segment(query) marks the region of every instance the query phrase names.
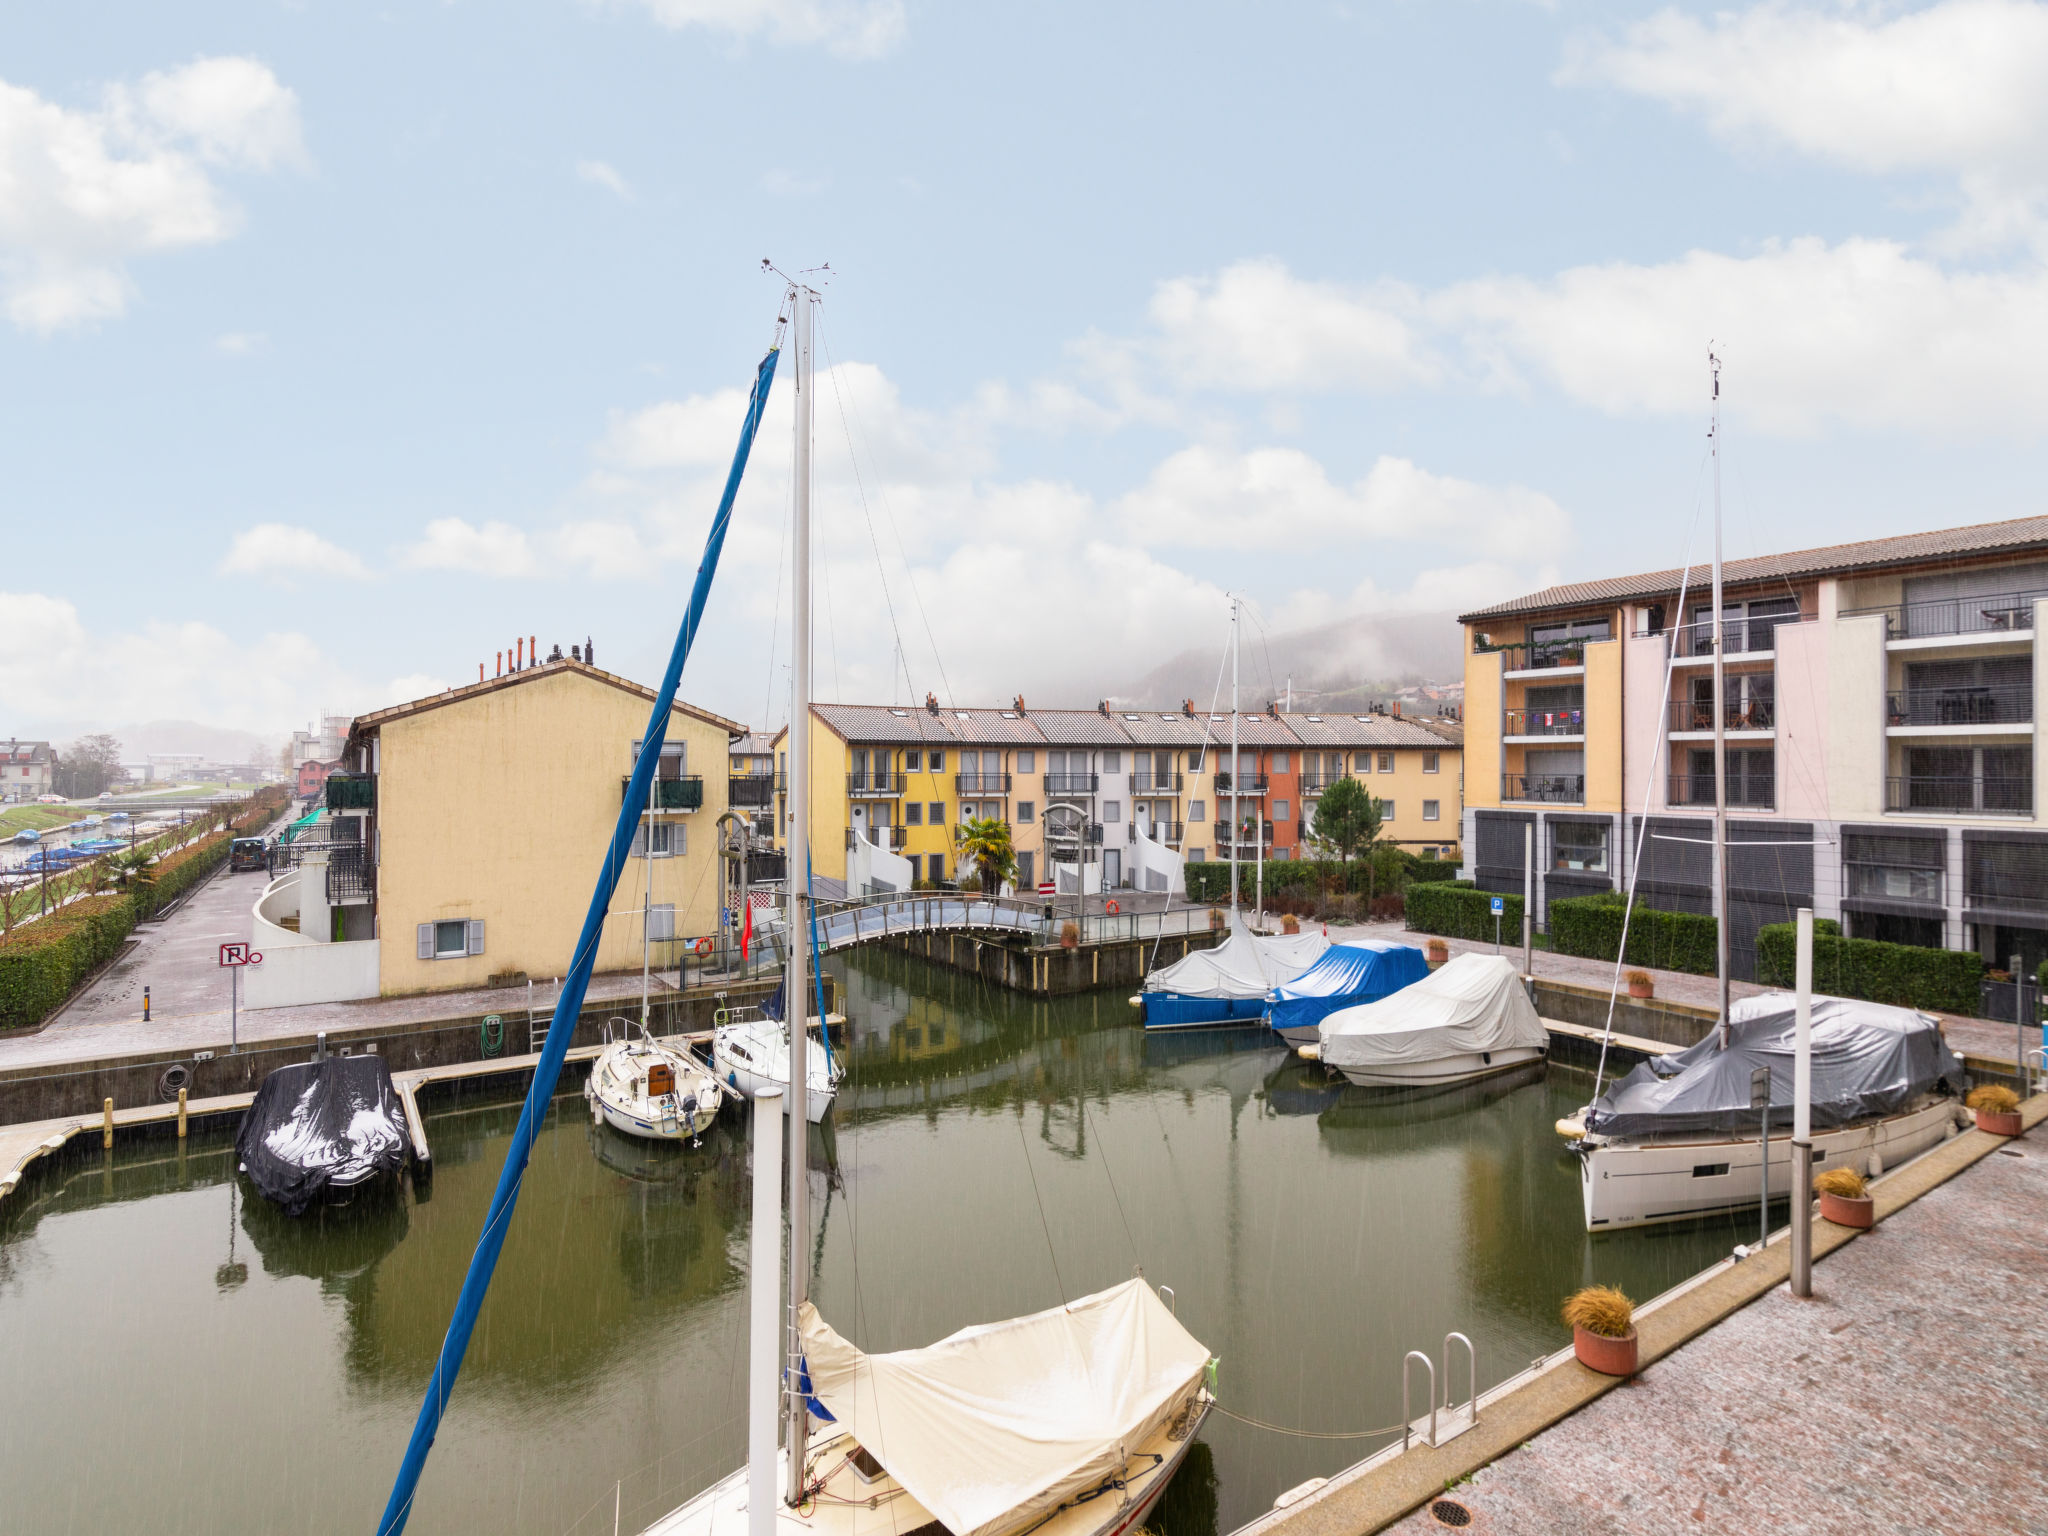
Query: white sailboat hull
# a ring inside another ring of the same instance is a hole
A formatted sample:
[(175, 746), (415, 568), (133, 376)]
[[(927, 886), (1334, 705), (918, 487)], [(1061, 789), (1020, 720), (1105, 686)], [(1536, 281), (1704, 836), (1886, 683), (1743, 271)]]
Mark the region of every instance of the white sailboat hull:
[[(715, 1121), (724, 1097), (716, 1080), (688, 1053), (663, 1046), (623, 1042), (607, 1047), (594, 1063), (584, 1091), (594, 1118), (629, 1136), (649, 1141), (687, 1141), (700, 1137)], [(672, 1074), (673, 1091), (651, 1095), (646, 1091), (649, 1066), (665, 1065)]]
[[(720, 1085), (751, 1101), (769, 1087), (784, 1093), (783, 1104), (788, 1104), (788, 1048), (786, 1031), (777, 1023), (751, 1022), (719, 1026), (713, 1033), (712, 1064)], [(806, 1052), (806, 1119), (813, 1124), (821, 1123), (834, 1101), (840, 1073), (826, 1064), (823, 1046), (813, 1040)]]
[[(1681, 1220), (1733, 1209), (1755, 1208), (1760, 1198), (1759, 1139), (1710, 1134), (1695, 1138), (1613, 1141), (1591, 1138), (1581, 1157), (1582, 1192), (1587, 1230), (1608, 1230)], [(1814, 1171), (1845, 1166), (1867, 1175), (1873, 1155), (1887, 1169), (1931, 1149), (1955, 1134), (1960, 1124), (1956, 1102), (1943, 1099), (1900, 1114), (1813, 1134)], [(1769, 1137), (1769, 1186), (1772, 1199), (1790, 1197), (1794, 1172), (1789, 1129)]]
[(1348, 1082), (1356, 1086), (1397, 1088), (1429, 1086), (1447, 1086), (1481, 1079), (1543, 1061), (1546, 1052), (1540, 1047), (1514, 1047), (1491, 1052), (1472, 1052), (1420, 1062), (1390, 1062), (1376, 1065), (1344, 1066), (1339, 1068)]

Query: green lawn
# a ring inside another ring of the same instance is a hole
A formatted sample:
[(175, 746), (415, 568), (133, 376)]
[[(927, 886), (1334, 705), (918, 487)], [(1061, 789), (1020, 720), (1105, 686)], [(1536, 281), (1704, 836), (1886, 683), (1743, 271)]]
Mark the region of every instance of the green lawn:
[(69, 806), (22, 804), (7, 807), (0, 811), (0, 835), (10, 836), (26, 827), (41, 831), (68, 826), (81, 819), (86, 812)]

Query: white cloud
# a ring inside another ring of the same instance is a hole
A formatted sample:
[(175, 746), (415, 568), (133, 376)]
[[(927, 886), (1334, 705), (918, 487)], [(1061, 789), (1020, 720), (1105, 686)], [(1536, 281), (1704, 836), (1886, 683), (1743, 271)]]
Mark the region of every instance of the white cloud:
[(599, 451), (607, 459), (636, 468), (709, 467), (730, 461), (750, 398), (746, 390), (734, 388), (662, 403), (628, 414), (615, 412)]
[(298, 573), (364, 579), (370, 574), (359, 558), (329, 541), (310, 529), (278, 523), (264, 523), (237, 534), (219, 568), (225, 574), (286, 575)]
[(296, 98), (264, 65), (248, 59), (222, 57), (147, 76), (138, 88), (111, 87), (96, 110), (71, 110), (46, 100), (31, 90), (0, 81), (0, 297), (14, 326), (43, 333), (120, 315), (135, 292), (125, 262), (146, 252), (217, 243), (233, 234), (238, 219), (209, 172), (210, 166), (263, 170), (302, 160)]
[(576, 173), (578, 178), (586, 182), (606, 189), (623, 201), (633, 202), (635, 198), (634, 191), (621, 173), (608, 163), (600, 160), (584, 160), (577, 162)]
[(740, 43), (758, 39), (780, 45), (821, 45), (847, 58), (875, 58), (889, 53), (904, 39), (907, 29), (903, 0), (633, 0), (658, 23), (672, 29), (701, 28), (723, 34)]
[(214, 344), (217, 351), (230, 356), (248, 356), (263, 350), (267, 343), (267, 337), (261, 332), (231, 332), (217, 337)]
[(430, 521), (420, 540), (401, 551), (402, 563), (412, 569), (458, 570), (491, 577), (523, 577), (537, 574), (539, 567), (526, 532), (501, 521), (490, 521), (478, 526), (456, 516)]

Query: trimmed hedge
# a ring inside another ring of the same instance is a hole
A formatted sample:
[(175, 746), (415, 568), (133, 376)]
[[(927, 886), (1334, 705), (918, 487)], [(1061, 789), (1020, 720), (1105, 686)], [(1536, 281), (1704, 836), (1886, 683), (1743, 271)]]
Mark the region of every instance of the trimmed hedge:
[(168, 906), (217, 869), (226, 860), (235, 831), (224, 829), (163, 857), (147, 867), (137, 879), (134, 894), (139, 920), (146, 920)]
[[(1938, 949), (1841, 936), (1837, 923), (1817, 921), (1814, 945), (1814, 986), (1817, 993), (1970, 1016), (1978, 1014), (1984, 961), (1974, 952)], [(1792, 987), (1796, 980), (1796, 923), (1763, 926), (1758, 935), (1758, 980), (1765, 985)]]
[(121, 894), (81, 898), (51, 914), (15, 930), (0, 947), (0, 1028), (18, 1028), (37, 1024), (64, 1001), (91, 970), (114, 954), (136, 924), (136, 906), (132, 899)]
[[(1410, 931), (1490, 942), (1499, 934), (1503, 942), (1511, 939), (1519, 945), (1524, 901), (1521, 895), (1481, 891), (1468, 881), (1431, 881), (1410, 886), (1405, 899), (1406, 926)], [(1496, 893), (1502, 896), (1505, 908), (1497, 924), (1491, 912), (1491, 902)]]
[[(1711, 915), (1664, 911), (1645, 907), (1639, 901), (1628, 919), (1627, 964), (1712, 976), (1717, 970), (1718, 923)], [(1549, 904), (1549, 931), (1553, 952), (1613, 962), (1617, 957), (1627, 902), (1623, 893), (1613, 892), (1553, 900)]]
[[(1266, 896), (1297, 894), (1316, 897), (1328, 892), (1384, 895), (1397, 894), (1412, 883), (1447, 880), (1456, 875), (1457, 866), (1449, 861), (1424, 859), (1387, 843), (1374, 849), (1371, 879), (1366, 861), (1308, 860), (1264, 861), (1263, 883)], [(1226, 860), (1213, 859), (1185, 865), (1185, 883), (1189, 899), (1198, 902), (1227, 900), (1229, 888), (1229, 866)], [(1254, 896), (1258, 873), (1252, 861), (1239, 862), (1240, 899), (1249, 899)]]

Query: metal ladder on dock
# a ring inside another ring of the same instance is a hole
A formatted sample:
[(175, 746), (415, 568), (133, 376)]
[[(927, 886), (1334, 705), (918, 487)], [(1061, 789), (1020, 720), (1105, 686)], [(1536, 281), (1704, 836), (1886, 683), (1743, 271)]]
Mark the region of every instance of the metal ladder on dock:
[[(1408, 1450), (1411, 1440), (1419, 1438), (1424, 1445), (1435, 1449), (1478, 1425), (1476, 1350), (1468, 1336), (1455, 1331), (1446, 1334), (1442, 1348), (1443, 1370), (1443, 1397), (1439, 1400), (1437, 1364), (1423, 1351), (1411, 1350), (1404, 1357), (1402, 1369), (1403, 1434), (1402, 1451)], [(1450, 1360), (1453, 1340), (1463, 1344), (1468, 1358), (1468, 1395), (1462, 1422), (1458, 1421), (1457, 1406), (1451, 1396)], [(1420, 1360), (1429, 1376), (1429, 1409), (1426, 1420), (1414, 1418), (1411, 1409), (1411, 1364)], [(1426, 1422), (1426, 1435), (1418, 1428)]]

